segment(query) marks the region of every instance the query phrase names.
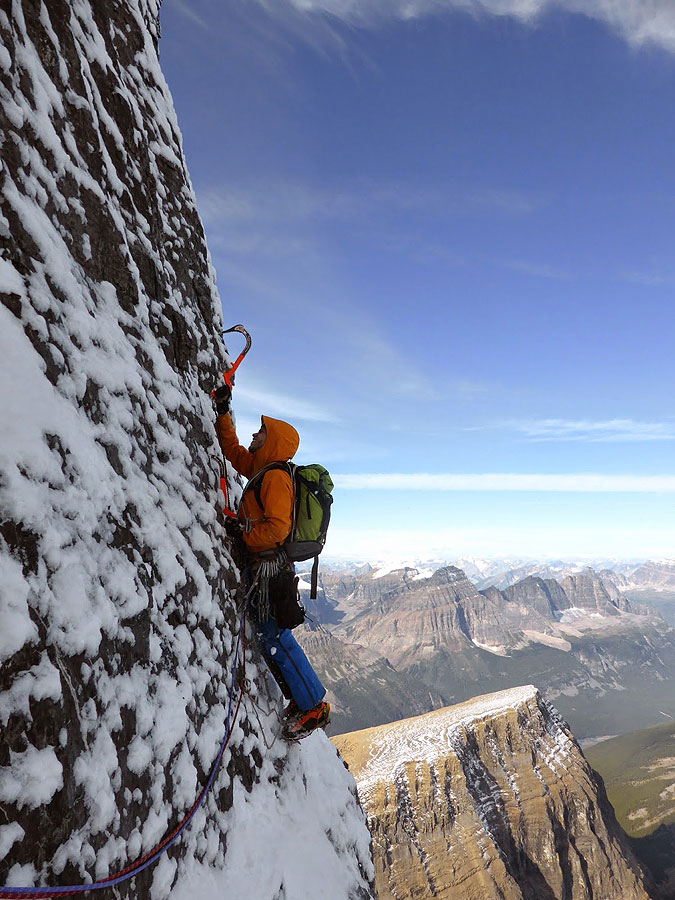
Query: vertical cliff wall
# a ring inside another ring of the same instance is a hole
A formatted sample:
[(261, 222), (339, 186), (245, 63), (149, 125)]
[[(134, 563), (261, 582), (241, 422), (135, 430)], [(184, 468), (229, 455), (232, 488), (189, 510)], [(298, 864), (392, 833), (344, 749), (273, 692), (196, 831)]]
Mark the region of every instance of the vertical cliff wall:
[(377, 900), (439, 898), (450, 900), (648, 900), (641, 873), (601, 786), (562, 720), (532, 686), (492, 694), (422, 716), (333, 738), (354, 773), (372, 830)]
[[(0, 353), (2, 433), (0, 444), (0, 885), (79, 884), (117, 872), (150, 850), (184, 817), (205, 781), (223, 736), (233, 676), (241, 687), (241, 658), (235, 674), (237, 578), (218, 511), (217, 459), (208, 393), (224, 363), (219, 304), (170, 96), (158, 65), (158, 0), (6, 0), (0, 4)], [(254, 645), (248, 650), (247, 693), (211, 793), (178, 844), (139, 877), (116, 888), (119, 896), (175, 897), (196, 883), (222, 894), (222, 883), (240, 886), (239, 897), (318, 896), (326, 869), (333, 871), (334, 897), (368, 897), (368, 835), (347, 776), (323, 735), (291, 749), (276, 739), (276, 696), (269, 693)], [(298, 862), (307, 852), (315, 857), (306, 874)], [(291, 830), (283, 817), (303, 821)]]

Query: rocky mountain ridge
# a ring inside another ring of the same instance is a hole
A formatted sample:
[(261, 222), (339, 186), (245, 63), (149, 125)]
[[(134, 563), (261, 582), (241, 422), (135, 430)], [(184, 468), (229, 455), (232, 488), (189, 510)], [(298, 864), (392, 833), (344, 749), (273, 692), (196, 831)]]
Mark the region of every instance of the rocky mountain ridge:
[(307, 654), (321, 674), (322, 680), (328, 687), (328, 699), (331, 704), (331, 719), (330, 734), (395, 720), (407, 716), (426, 712), (447, 704), (445, 698), (427, 684), (403, 671), (396, 670), (388, 660), (374, 650), (343, 641), (325, 628), (308, 623), (294, 632)]
[(516, 583), (531, 575), (546, 578), (559, 579), (567, 575), (576, 575), (587, 569), (595, 570), (606, 582), (612, 583), (621, 590), (634, 590), (675, 591), (675, 560), (668, 559), (630, 563), (619, 561), (598, 561), (591, 563), (568, 561), (539, 562), (529, 561), (512, 566), (505, 564), (497, 564), (483, 567), (471, 566), (469, 576), (482, 589), (493, 586), (503, 589)]
[(675, 591), (675, 560), (651, 560), (624, 574), (626, 587), (643, 589), (647, 588), (658, 590)]
[(624, 834), (617, 824), (601, 783), (592, 771), (567, 726), (536, 689), (528, 686), (477, 698), (469, 702), (391, 724), (339, 736), (333, 740), (353, 772), (372, 834), (378, 900), (432, 897), (448, 900), (543, 900), (648, 900), (643, 877)]
[[(660, 710), (675, 715), (675, 633), (658, 614), (627, 599), (615, 585), (590, 569), (549, 580), (532, 575), (501, 591), (494, 587), (479, 591), (459, 568), (449, 566), (428, 576), (410, 568), (379, 575), (378, 571), (323, 574), (324, 604), (330, 611), (328, 630), (344, 643), (366, 647), (388, 661), (395, 671), (414, 679), (419, 699), (424, 702), (424, 685), (450, 703), (466, 699), (478, 693), (534, 680), (548, 699), (555, 701), (572, 721), (582, 738), (648, 726), (659, 721)], [(340, 726), (350, 728), (349, 716), (340, 717)], [(336, 713), (341, 716), (340, 697), (336, 696)], [(331, 688), (335, 687), (328, 671), (323, 671)], [(323, 668), (320, 652), (316, 666)]]
[[(414, 568), (395, 572), (382, 579), (365, 578), (341, 579), (336, 587), (325, 577), (322, 583), (342, 616), (334, 631), (356, 643), (386, 651), (395, 666), (405, 662), (411, 654), (422, 656), (430, 651), (470, 644), (501, 654), (529, 643), (549, 643), (558, 639), (561, 647), (573, 621), (576, 629), (602, 629), (612, 619), (629, 625), (659, 619), (648, 610), (631, 604), (614, 585), (605, 581), (591, 570), (556, 580), (530, 576), (502, 591), (493, 587), (478, 591), (461, 570), (451, 566), (438, 570), (429, 577), (420, 577)], [(420, 646), (422, 637), (429, 643)]]

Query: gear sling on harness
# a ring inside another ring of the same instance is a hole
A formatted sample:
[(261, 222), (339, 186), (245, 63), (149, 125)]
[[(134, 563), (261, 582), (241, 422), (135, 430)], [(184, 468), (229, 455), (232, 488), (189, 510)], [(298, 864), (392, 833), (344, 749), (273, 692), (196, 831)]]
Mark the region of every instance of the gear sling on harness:
[(293, 699), (301, 710), (311, 709), (325, 697), (325, 689), (310, 664), (303, 650), (293, 636), (290, 629), (301, 622), (289, 623), (280, 604), (280, 593), (285, 587), (279, 583), (279, 579), (290, 578), (296, 601), (295, 605), (304, 620), (304, 610), (297, 600), (297, 579), (282, 549), (274, 559), (254, 560), (250, 572), (258, 587), (257, 591), (251, 593), (250, 607), (263, 653), (273, 675), (287, 700)]

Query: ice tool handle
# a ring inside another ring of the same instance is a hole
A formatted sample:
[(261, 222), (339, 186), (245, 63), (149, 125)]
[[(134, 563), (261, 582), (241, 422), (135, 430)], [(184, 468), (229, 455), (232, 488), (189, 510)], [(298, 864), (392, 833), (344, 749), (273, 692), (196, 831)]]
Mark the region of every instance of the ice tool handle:
[(240, 323), (222, 332), (225, 334), (236, 332), (240, 333), (245, 337), (246, 343), (244, 348), (236, 359), (232, 366), (222, 373), (224, 381), (231, 390), (232, 388), (232, 379), (236, 370), (250, 349), (252, 341), (250, 336), (246, 329)]
[[(252, 341), (248, 332), (240, 323), (222, 332), (225, 334), (236, 332), (240, 333), (245, 337), (246, 343), (244, 348), (236, 359), (232, 366), (222, 373), (225, 383), (231, 391), (233, 386), (233, 377), (236, 370), (250, 349)], [(225, 501), (223, 512), (226, 517), (236, 519), (238, 515), (230, 509), (226, 474), (223, 467), (220, 479), (220, 485)], [(211, 394), (212, 398), (215, 394), (215, 389)]]

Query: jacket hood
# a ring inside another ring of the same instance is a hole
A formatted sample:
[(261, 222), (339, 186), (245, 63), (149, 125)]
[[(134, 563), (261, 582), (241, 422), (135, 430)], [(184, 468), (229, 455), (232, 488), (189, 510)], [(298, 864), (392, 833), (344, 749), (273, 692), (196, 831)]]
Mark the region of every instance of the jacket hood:
[(273, 462), (290, 460), (297, 451), (299, 444), (299, 436), (295, 428), (286, 422), (262, 415), (260, 420), (266, 429), (267, 435), (265, 442), (261, 448), (254, 453), (254, 472)]

